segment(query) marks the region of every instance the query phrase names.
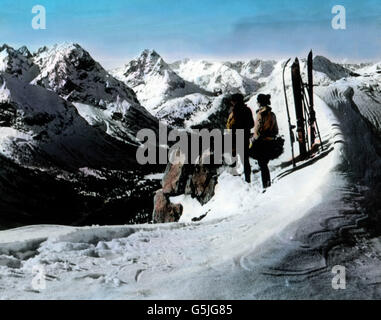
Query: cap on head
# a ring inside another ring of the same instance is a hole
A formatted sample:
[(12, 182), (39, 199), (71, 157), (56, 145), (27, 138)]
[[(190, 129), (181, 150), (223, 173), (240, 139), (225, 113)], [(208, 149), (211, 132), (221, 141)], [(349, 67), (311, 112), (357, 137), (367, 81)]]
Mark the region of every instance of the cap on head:
[(237, 105), (243, 105), (244, 103), (244, 96), (240, 93), (236, 93), (231, 96), (231, 101)]
[(271, 96), (270, 94), (264, 95), (266, 94), (259, 94), (257, 97), (257, 101), (260, 105), (261, 106), (267, 106), (271, 105)]

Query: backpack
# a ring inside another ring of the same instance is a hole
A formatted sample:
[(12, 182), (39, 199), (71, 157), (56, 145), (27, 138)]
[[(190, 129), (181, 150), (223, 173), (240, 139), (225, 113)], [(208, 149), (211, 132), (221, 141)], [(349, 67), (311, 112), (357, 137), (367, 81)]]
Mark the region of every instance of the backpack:
[(284, 146), (285, 140), (279, 136), (274, 139), (268, 140), (261, 139), (253, 141), (253, 142), (249, 150), (249, 156), (256, 160), (274, 160), (278, 158), (283, 154), (284, 150)]

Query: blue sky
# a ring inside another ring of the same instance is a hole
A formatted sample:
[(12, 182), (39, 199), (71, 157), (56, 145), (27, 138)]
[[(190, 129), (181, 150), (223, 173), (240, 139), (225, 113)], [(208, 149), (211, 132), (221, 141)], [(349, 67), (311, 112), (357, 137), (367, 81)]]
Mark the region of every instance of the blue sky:
[[(65, 41), (78, 42), (91, 52), (94, 57), (108, 67), (118, 66), (137, 55), (145, 48), (154, 48), (169, 61), (186, 57), (227, 59), (254, 58), (279, 58), (294, 55), (306, 55), (309, 49), (334, 59), (346, 59), (353, 61), (381, 59), (381, 0), (337, 0), (333, 1), (299, 0), (115, 0), (1, 0), (0, 27), (0, 41), (17, 47), (25, 44), (33, 50), (41, 46)], [(32, 15), (31, 8), (37, 4), (45, 6), (47, 11), (47, 30), (33, 30), (31, 26)], [(347, 12), (347, 30), (334, 30), (331, 26), (332, 15), (331, 10), (334, 5), (343, 5)]]

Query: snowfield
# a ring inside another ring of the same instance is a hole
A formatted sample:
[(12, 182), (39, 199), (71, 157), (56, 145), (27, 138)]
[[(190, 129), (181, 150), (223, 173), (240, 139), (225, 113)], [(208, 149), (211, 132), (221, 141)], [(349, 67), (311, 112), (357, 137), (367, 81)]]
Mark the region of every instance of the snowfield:
[[(330, 154), (313, 165), (278, 180), (268, 192), (262, 194), (259, 188), (258, 174), (251, 185), (245, 184), (241, 178), (225, 173), (220, 177), (215, 197), (203, 208), (190, 199), (180, 199), (185, 208), (181, 223), (169, 225), (153, 225), (75, 228), (54, 226), (35, 226), (0, 232), (1, 252), (0, 260), (1, 270), (0, 289), (1, 297), (7, 299), (161, 299), (192, 299), (207, 298), (214, 299), (259, 298), (263, 297), (280, 298), (277, 292), (263, 295), (263, 290), (269, 289), (270, 281), (264, 282), (263, 277), (266, 248), (271, 248), (265, 243), (282, 240), (283, 250), (272, 255), (271, 260), (275, 261), (299, 243), (284, 231), (307, 215), (322, 202), (328, 191), (326, 186), (332, 183), (332, 171), (340, 161), (340, 147), (338, 144)], [(316, 97), (321, 129), (332, 144), (341, 136), (336, 126), (331, 126), (338, 122), (326, 105)], [(42, 266), (45, 273), (46, 289), (36, 289), (32, 286), (37, 266)], [(190, 223), (191, 219), (208, 211), (207, 218), (199, 223)], [(255, 275), (258, 279), (258, 284), (244, 279)], [(272, 173), (274, 178), (281, 170), (273, 168)], [(315, 270), (312, 261), (307, 271)], [(319, 260), (319, 271), (325, 263)]]

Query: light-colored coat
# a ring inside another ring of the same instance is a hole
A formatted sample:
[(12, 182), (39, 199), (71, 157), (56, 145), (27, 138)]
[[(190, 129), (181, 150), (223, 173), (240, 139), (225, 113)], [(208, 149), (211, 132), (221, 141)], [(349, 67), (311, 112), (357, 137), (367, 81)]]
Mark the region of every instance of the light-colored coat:
[(272, 111), (271, 107), (266, 106), (259, 109), (257, 111), (254, 129), (254, 139), (257, 140), (261, 138), (265, 140), (272, 140), (278, 135), (279, 131), (276, 116)]

